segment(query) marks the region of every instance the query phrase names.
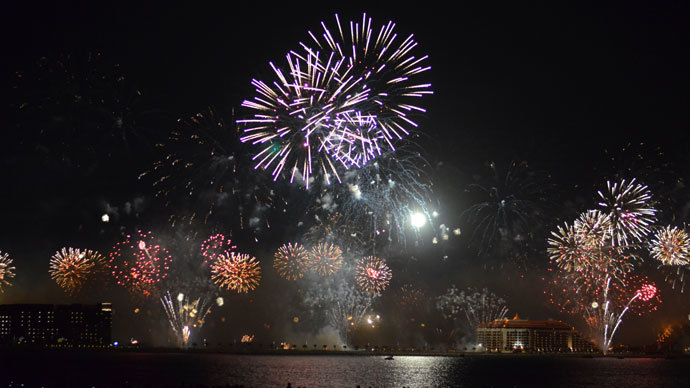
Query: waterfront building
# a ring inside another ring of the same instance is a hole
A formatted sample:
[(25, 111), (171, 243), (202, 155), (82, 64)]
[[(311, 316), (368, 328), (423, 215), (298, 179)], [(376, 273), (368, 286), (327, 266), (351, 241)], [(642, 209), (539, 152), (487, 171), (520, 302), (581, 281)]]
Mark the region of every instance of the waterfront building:
[(584, 338), (571, 326), (560, 321), (537, 321), (520, 319), (517, 314), (513, 319), (498, 319), (491, 322), (481, 324), (477, 329), (477, 339), (481, 347), (491, 352), (518, 352), (522, 351), (539, 352), (593, 352), (594, 344)]
[(112, 307), (110, 303), (99, 303), (94, 305), (73, 304), (69, 305), (29, 304), (0, 305), (0, 344), (54, 345), (83, 347), (90, 346), (107, 346), (111, 343)]

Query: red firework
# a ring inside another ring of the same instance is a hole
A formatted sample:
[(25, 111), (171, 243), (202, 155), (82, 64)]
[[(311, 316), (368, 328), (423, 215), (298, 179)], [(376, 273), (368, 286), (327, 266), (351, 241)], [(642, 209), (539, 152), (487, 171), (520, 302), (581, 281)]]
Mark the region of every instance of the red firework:
[(151, 232), (138, 231), (133, 235), (125, 235), (126, 239), (116, 244), (109, 256), (109, 263), (112, 269), (112, 274), (117, 284), (123, 286), (133, 293), (140, 293), (145, 296), (149, 296), (155, 289), (157, 283), (166, 278), (172, 261), (170, 254), (166, 249), (157, 244)]
[(204, 258), (203, 264), (207, 264), (211, 262), (215, 261), (218, 255), (229, 253), (233, 251), (238, 247), (232, 244), (231, 239), (227, 238), (222, 234), (219, 233), (211, 236), (204, 241), (201, 245), (201, 253)]

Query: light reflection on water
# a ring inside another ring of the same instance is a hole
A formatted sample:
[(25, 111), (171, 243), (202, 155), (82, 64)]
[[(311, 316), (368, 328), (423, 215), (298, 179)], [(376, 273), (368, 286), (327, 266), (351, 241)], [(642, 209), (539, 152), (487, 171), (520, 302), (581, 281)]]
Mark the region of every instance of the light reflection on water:
[(66, 386), (124, 387), (193, 386), (197, 384), (208, 386), (242, 385), (246, 387), (285, 387), (289, 381), (293, 387), (432, 387), (520, 387), (551, 386), (560, 387), (605, 386), (665, 387), (686, 386), (690, 378), (690, 358), (671, 359), (633, 359), (524, 356), (483, 356), (449, 357), (396, 356), (394, 360), (385, 360), (383, 356), (321, 356), (243, 355), (172, 353), (74, 353), (46, 352), (38, 353), (1, 354), (0, 359), (0, 383), (23, 383), (29, 386), (61, 387)]

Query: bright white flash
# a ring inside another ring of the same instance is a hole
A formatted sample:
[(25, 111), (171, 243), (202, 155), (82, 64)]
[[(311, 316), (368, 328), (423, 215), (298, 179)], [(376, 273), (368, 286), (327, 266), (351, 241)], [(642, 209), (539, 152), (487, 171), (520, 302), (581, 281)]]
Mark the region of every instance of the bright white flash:
[(416, 212), (416, 213), (411, 214), (411, 223), (413, 227), (418, 228), (423, 227), (426, 223), (426, 218), (424, 214), (420, 212)]

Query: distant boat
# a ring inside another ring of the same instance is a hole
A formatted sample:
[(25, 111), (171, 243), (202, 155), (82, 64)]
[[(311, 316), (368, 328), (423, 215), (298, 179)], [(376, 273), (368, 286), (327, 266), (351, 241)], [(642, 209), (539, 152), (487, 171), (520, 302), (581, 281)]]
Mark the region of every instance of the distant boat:
[(391, 355), (384, 358), (386, 360), (394, 360), (393, 356)]

